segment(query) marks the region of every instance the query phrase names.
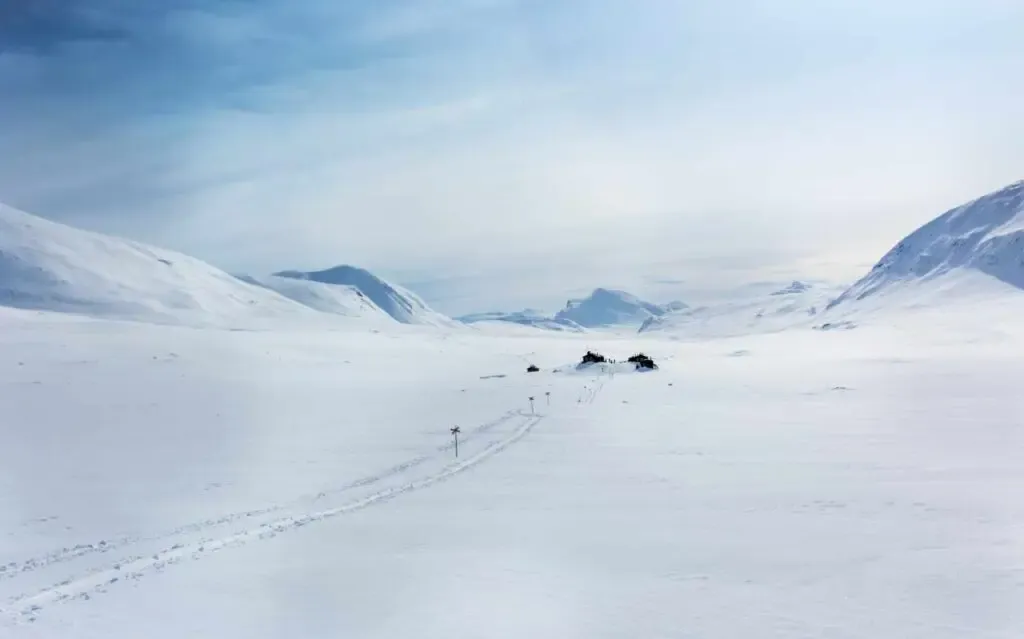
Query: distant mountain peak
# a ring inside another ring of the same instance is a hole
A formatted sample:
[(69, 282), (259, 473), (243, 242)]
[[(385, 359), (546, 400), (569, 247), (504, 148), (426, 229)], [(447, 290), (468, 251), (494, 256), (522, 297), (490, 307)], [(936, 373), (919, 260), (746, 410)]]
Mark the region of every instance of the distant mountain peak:
[(628, 292), (611, 288), (597, 287), (586, 297), (569, 299), (561, 310), (552, 316), (533, 309), (514, 312), (494, 312), (470, 314), (459, 318), (463, 323), (475, 323), (489, 321), (502, 321), (552, 330), (578, 332), (590, 328), (601, 328), (617, 326), (638, 326), (650, 318), (664, 315), (670, 312), (687, 308), (685, 303), (677, 301), (662, 305), (647, 302)]
[[(76, 313), (98, 317), (171, 324), (234, 326), (296, 321), (320, 323), (334, 321), (333, 315), (386, 327), (392, 320), (435, 325), (456, 325), (453, 321), (429, 309), (419, 298), (372, 275), (366, 270), (344, 265), (321, 273), (286, 272), (280, 276), (256, 277), (230, 274), (193, 257), (136, 242), (79, 229), (0, 205), (0, 305), (33, 310)], [(331, 284), (319, 283), (317, 279), (329, 280)]]
[(467, 324), (473, 324), (487, 322), (506, 322), (541, 329), (571, 332), (582, 332), (585, 328), (569, 320), (552, 318), (534, 309), (524, 309), (523, 311), (511, 312), (489, 312), (469, 314), (456, 319)]
[(681, 302), (673, 302), (668, 305), (660, 305), (645, 301), (632, 294), (621, 290), (600, 287), (593, 290), (588, 297), (568, 300), (565, 307), (555, 315), (555, 319), (570, 321), (588, 328), (606, 327), (619, 325), (628, 326), (639, 326), (650, 318), (664, 315), (672, 310), (676, 310), (687, 307)]
[(419, 324), (441, 326), (456, 325), (454, 321), (429, 307), (422, 299), (410, 291), (377, 276), (365, 269), (344, 264), (322, 270), (306, 272), (295, 270), (287, 270), (273, 274), (277, 277), (316, 282), (327, 285), (350, 287), (358, 291), (378, 307), (397, 321), (406, 324)]
[(811, 289), (813, 285), (800, 281), (795, 280), (787, 286), (770, 294), (773, 296), (799, 294), (807, 291)]
[(254, 286), (196, 258), (125, 239), (75, 228), (0, 205), (0, 305), (44, 311), (75, 313), (99, 317), (163, 323), (199, 325), (235, 325), (270, 319), (315, 319), (319, 316), (310, 309), (265, 288)]

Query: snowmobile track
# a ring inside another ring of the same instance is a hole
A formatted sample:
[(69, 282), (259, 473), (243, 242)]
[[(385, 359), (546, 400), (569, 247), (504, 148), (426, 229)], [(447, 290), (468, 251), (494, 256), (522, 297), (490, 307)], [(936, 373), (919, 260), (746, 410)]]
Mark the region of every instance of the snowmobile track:
[[(66, 547), (20, 561), (11, 562), (0, 566), (0, 582), (18, 577), (19, 575), (77, 559), (96, 553), (108, 553), (121, 548), (141, 543), (158, 541), (268, 515), (359, 488), (366, 487), (430, 461), (452, 450), (454, 444), (450, 442), (436, 448), (434, 452), (416, 457), (369, 476), (364, 477), (338, 487), (325, 490), (313, 495), (302, 496), (284, 504), (279, 504), (263, 508), (229, 513), (216, 518), (190, 523), (158, 534), (141, 536), (125, 536)], [(463, 436), (463, 442), (467, 443), (516, 417), (526, 415), (521, 410), (511, 410), (494, 420), (478, 425)]]
[[(35, 592), (24, 593), (11, 598), (0, 614), (16, 623), (32, 622), (42, 610), (56, 604), (76, 600), (88, 600), (119, 583), (135, 581), (188, 559), (199, 560), (217, 551), (290, 532), (312, 524), (370, 507), (401, 495), (430, 487), (476, 466), (506, 449), (528, 435), (544, 416), (511, 411), (497, 420), (476, 427), (470, 434), (477, 437), (517, 417), (522, 418), (522, 423), (508, 435), (490, 442), (466, 457), (447, 464), (435, 471), (377, 491), (334, 507), (285, 516), (221, 535), (167, 545), (155, 552), (126, 557), (85, 573), (69, 577)], [(395, 478), (439, 457), (436, 453), (415, 458), (374, 475), (331, 491), (336, 494), (353, 488), (369, 486), (389, 478)], [(57, 555), (54, 560), (58, 562), (73, 559), (92, 552), (108, 552), (115, 548), (130, 548), (144, 541), (158, 541), (159, 537), (141, 538), (126, 538), (68, 550), (64, 555)], [(161, 538), (168, 538), (187, 531), (201, 532), (205, 529), (252, 517), (254, 513), (264, 514), (285, 510), (287, 506), (276, 506), (267, 509), (239, 513), (177, 529)], [(18, 565), (26, 572), (42, 565), (29, 560)], [(438, 453), (450, 451), (451, 444), (436, 449)], [(322, 493), (313, 498), (313, 503), (327, 493)]]

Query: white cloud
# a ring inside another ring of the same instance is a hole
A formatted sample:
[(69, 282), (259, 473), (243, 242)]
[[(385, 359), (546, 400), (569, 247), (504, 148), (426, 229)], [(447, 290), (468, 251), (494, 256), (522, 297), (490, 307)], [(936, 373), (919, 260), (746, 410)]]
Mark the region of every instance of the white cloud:
[[(97, 119), (88, 136), (73, 128), (50, 134), (27, 109), (15, 114), (27, 135), (0, 130), (32, 148), (23, 158), (0, 160), (0, 198), (46, 214), (190, 251), (233, 269), (260, 270), (351, 262), (424, 280), (474, 272), (477, 280), (458, 280), (464, 292), (500, 277), (509, 303), (577, 287), (639, 283), (653, 276), (706, 279), (715, 268), (729, 281), (814, 267), (849, 278), (904, 234), (944, 209), (1020, 177), (1024, 89), (1014, 81), (1024, 50), (1008, 25), (1022, 10), (1006, 2), (883, 3), (842, 0), (831, 4), (737, 0), (727, 3), (562, 3), (540, 6), (509, 1), (464, 0), (458, 3), (392, 3), (387, 10), (355, 11), (344, 4), (303, 3), (297, 19), (272, 1), (257, 12), (177, 12), (165, 27), (211, 55), (215, 69), (201, 73), (167, 66), (164, 77), (131, 77), (133, 100), (182, 76), (182, 99), (166, 105), (118, 103), (118, 82), (103, 87), (122, 115)], [(26, 82), (25, 66), (0, 56), (0, 82)], [(305, 42), (298, 26), (312, 23), (317, 41)], [(90, 104), (78, 94), (68, 109)]]

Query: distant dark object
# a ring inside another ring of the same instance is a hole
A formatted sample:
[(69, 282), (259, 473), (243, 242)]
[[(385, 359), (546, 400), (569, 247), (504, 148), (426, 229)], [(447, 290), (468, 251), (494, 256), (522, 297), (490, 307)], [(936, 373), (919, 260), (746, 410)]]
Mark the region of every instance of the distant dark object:
[(587, 353), (583, 356), (581, 364), (607, 363), (605, 362), (609, 361), (602, 355), (593, 351), (587, 351)]
[(637, 370), (645, 369), (650, 370), (655, 370), (657, 367), (652, 358), (642, 353), (638, 353), (627, 358), (629, 362), (634, 364)]
[(857, 328), (857, 324), (855, 322), (844, 320), (845, 321), (831, 322), (827, 322), (820, 325), (816, 325), (812, 327), (816, 330), (824, 331), (837, 330), (851, 330)]
[(529, 373), (539, 372), (540, 370), (538, 366), (532, 364), (528, 366), (527, 371)]

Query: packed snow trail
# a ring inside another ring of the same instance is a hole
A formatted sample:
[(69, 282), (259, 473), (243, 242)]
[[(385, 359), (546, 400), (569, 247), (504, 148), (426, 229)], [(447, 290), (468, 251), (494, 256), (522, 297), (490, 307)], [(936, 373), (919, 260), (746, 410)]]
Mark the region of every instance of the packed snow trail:
[[(309, 524), (359, 510), (405, 493), (426, 488), (475, 466), (523, 438), (544, 418), (540, 415), (522, 415), (521, 425), (510, 434), (487, 443), (482, 449), (458, 461), (442, 466), (440, 470), (412, 479), (407, 478), (400, 485), (386, 487), (336, 507), (310, 511), (303, 514), (285, 516), (216, 537), (204, 537), (198, 540), (175, 543), (144, 555), (132, 555), (83, 574), (68, 577), (35, 593), (25, 593), (12, 597), (4, 611), (9, 616), (31, 619), (46, 606), (76, 598), (85, 600), (119, 582), (136, 580), (188, 558), (197, 559), (215, 551), (248, 543), (254, 540), (271, 538), (281, 533), (300, 528)], [(354, 483), (361, 486), (371, 485), (388, 478), (395, 478), (422, 464), (425, 459), (419, 458), (380, 474)], [(122, 541), (121, 546), (130, 549), (144, 540), (135, 543)], [(264, 513), (284, 509), (279, 507), (257, 512)], [(205, 532), (205, 528), (201, 526), (195, 532)], [(235, 521), (228, 516), (227, 521)]]
[[(16, 578), (20, 574), (37, 570), (83, 557), (95, 553), (107, 553), (129, 545), (159, 541), (191, 533), (207, 531), (220, 526), (281, 512), (291, 507), (298, 507), (359, 488), (369, 486), (425, 463), (451, 451), (454, 445), (450, 442), (436, 448), (434, 452), (407, 460), (380, 472), (361, 478), (339, 487), (298, 498), (288, 503), (225, 514), (219, 517), (184, 525), (162, 533), (142, 536), (125, 536), (112, 539), (105, 539), (54, 550), (44, 554), (0, 566), (0, 581)], [(477, 426), (463, 436), (463, 442), (471, 442), (482, 435), (525, 413), (519, 410), (511, 410), (495, 420)]]
[[(33, 622), (40, 612), (53, 605), (73, 601), (87, 601), (121, 583), (134, 582), (185, 560), (199, 560), (217, 551), (275, 537), (280, 534), (297, 530), (305, 526), (364, 509), (404, 494), (427, 488), (472, 468), (503, 451), (528, 435), (545, 417), (543, 413), (512, 410), (494, 420), (474, 427), (460, 441), (460, 450), (469, 454), (453, 460), (449, 457), (454, 445), (452, 441), (437, 447), (431, 453), (419, 456), (337, 488), (265, 508), (231, 513), (217, 518), (182, 526), (161, 534), (105, 540), (54, 551), (45, 555), (7, 564), (0, 578), (19, 584), (38, 571), (65, 568), (58, 579), (39, 589), (29, 589), (8, 597), (0, 613), (7, 623)], [(116, 561), (104, 560), (89, 568), (69, 574), (71, 568), (91, 555), (107, 555), (116, 550), (124, 551)], [(332, 507), (327, 505), (329, 499), (372, 486), (374, 491)], [(593, 402), (603, 383), (592, 381), (586, 389), (588, 405)], [(224, 529), (232, 524), (245, 521), (248, 525), (239, 530)], [(292, 514), (282, 514), (290, 509), (299, 511)], [(270, 515), (275, 517), (261, 522), (257, 521)]]

